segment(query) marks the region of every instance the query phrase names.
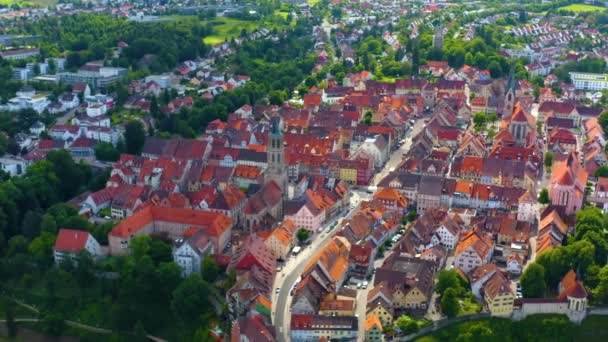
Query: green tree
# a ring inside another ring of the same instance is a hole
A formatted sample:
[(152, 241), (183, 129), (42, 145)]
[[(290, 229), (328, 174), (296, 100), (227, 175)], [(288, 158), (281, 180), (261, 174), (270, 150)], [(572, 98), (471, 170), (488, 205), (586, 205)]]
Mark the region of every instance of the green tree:
[(96, 159), (103, 161), (108, 161), (113, 162), (118, 160), (120, 156), (120, 151), (115, 148), (111, 143), (107, 142), (101, 142), (96, 145), (94, 150)]
[(302, 243), (308, 240), (310, 236), (310, 232), (306, 229), (305, 228), (301, 228), (297, 231), (296, 236), (299, 242)]
[(410, 222), (413, 222), (416, 218), (417, 217), (417, 213), (415, 209), (413, 209), (408, 212), (407, 220)]
[(23, 235), (31, 239), (35, 237), (40, 233), (41, 227), (42, 216), (39, 212), (30, 210), (25, 215), (22, 222), (22, 226), (21, 230)]
[(396, 320), (395, 325), (401, 330), (404, 335), (408, 335), (418, 331), (419, 329), (419, 325), (417, 321), (406, 315), (402, 315)]
[(62, 335), (65, 329), (65, 322), (62, 316), (58, 314), (54, 313), (48, 313), (43, 316), (43, 324), (45, 332), (50, 335), (56, 337)]
[(542, 204), (547, 204), (550, 202), (548, 190), (545, 188), (543, 188), (540, 193), (538, 198), (538, 202)]
[(217, 299), (214, 295), (215, 291), (208, 283), (203, 280), (199, 274), (193, 274), (187, 278), (173, 291), (171, 303), (171, 307), (176, 317), (188, 328), (193, 332), (199, 327), (209, 325), (217, 318), (215, 309), (217, 304)]
[(450, 318), (457, 316), (460, 311), (460, 306), (458, 301), (458, 297), (457, 290), (452, 288), (446, 290), (441, 298), (441, 302), (440, 306), (443, 314)]
[(5, 316), (6, 326), (9, 338), (13, 339), (17, 336), (18, 328), (18, 327), (15, 320), (14, 313), (14, 308), (13, 304), (6, 301), (6, 305)]
[(546, 287), (545, 278), (545, 270), (543, 266), (537, 263), (533, 263), (528, 266), (521, 276), (520, 283), (521, 283), (523, 296), (526, 298), (538, 298), (543, 296), (545, 292)]
[(462, 285), (462, 282), (458, 273), (454, 270), (443, 270), (439, 272), (438, 279), (437, 283), (435, 287), (435, 291), (441, 296), (443, 296), (446, 290), (450, 289), (450, 288), (455, 290), (457, 295), (461, 295), (464, 289)]
[(147, 334), (141, 320), (138, 320), (134, 328), (133, 333), (134, 337), (133, 341), (140, 342), (145, 342), (150, 340), (147, 338)]
[(552, 152), (549, 151), (545, 153), (544, 160), (544, 164), (546, 168), (550, 168), (552, 166), (553, 162), (554, 156)]
[(592, 290), (593, 298), (595, 302), (603, 304), (608, 303), (608, 265), (604, 265), (600, 270), (598, 276), (598, 283), (596, 287)]
[(145, 140), (146, 135), (145, 130), (141, 122), (137, 120), (135, 120), (127, 123), (125, 127), (125, 139), (126, 151), (131, 154), (139, 155), (141, 153)]
[(205, 256), (201, 264), (201, 275), (204, 280), (210, 283), (214, 283), (216, 279), (217, 279), (219, 275), (221, 270), (219, 266), (211, 256)]
[(607, 166), (604, 165), (597, 168), (594, 174), (595, 177), (608, 177), (608, 166)]

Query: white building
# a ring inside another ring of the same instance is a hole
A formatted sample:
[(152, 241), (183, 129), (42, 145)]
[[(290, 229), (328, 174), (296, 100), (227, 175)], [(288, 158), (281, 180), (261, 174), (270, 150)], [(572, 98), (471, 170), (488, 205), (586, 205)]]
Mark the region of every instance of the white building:
[(182, 275), (187, 276), (191, 274), (200, 272), (201, 268), (201, 263), (205, 256), (214, 253), (214, 243), (203, 231), (199, 231), (190, 238), (184, 242), (180, 245), (173, 252), (173, 257), (174, 261), (182, 270)]
[(50, 102), (46, 94), (36, 94), (36, 92), (33, 88), (29, 87), (25, 87), (16, 93), (16, 97), (13, 98), (8, 101), (7, 108), (10, 111), (18, 111), (26, 109), (32, 109), (38, 113), (42, 113), (50, 104)]
[(574, 85), (577, 90), (593, 91), (597, 91), (605, 89), (608, 89), (608, 74), (597, 74), (591, 73), (573, 72), (568, 73)]
[(9, 155), (5, 155), (4, 157), (0, 157), (0, 169), (5, 172), (13, 176), (20, 176), (24, 174), (26, 170), (29, 165), (28, 161), (22, 158)]
[(103, 253), (100, 245), (92, 235), (85, 231), (69, 229), (60, 229), (54, 248), (54, 258), (56, 263), (60, 263), (66, 259), (75, 260), (78, 255), (82, 252), (87, 252), (94, 258), (102, 257)]

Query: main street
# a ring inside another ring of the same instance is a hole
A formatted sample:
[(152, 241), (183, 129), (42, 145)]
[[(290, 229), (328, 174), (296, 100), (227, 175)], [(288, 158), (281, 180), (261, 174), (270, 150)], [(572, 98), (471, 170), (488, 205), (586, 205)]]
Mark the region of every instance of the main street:
[[(296, 256), (291, 256), (285, 264), (282, 270), (278, 272), (275, 281), (274, 288), (280, 288), (279, 293), (273, 292), (273, 323), (277, 331), (277, 340), (280, 342), (290, 340), (289, 335), (289, 326), (291, 318), (290, 308), (292, 299), (291, 292), (313, 255), (324, 248), (335, 234), (335, 229), (339, 226), (339, 222), (343, 219), (340, 215), (328, 221), (323, 227), (323, 232), (316, 232), (312, 242)], [(406, 135), (405, 141), (399, 148), (392, 152), (391, 156), (383, 168), (376, 174), (371, 183), (373, 186), (377, 186), (380, 181), (402, 162), (404, 154), (408, 152), (412, 143), (412, 138), (420, 132), (424, 126), (423, 119), (418, 119)], [(351, 210), (343, 217), (350, 217), (361, 201), (365, 200), (371, 196), (363, 191), (354, 191), (351, 200)], [(366, 305), (367, 291), (358, 291), (358, 306)], [(359, 327), (363, 327), (365, 320), (364, 308), (358, 308), (357, 312), (359, 315)], [(332, 230), (331, 227), (336, 220), (338, 222)]]

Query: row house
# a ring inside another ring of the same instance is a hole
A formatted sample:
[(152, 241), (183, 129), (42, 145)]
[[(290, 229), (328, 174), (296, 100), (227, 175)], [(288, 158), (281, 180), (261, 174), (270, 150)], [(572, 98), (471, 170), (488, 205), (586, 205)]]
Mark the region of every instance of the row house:
[(374, 288), (381, 285), (387, 288), (391, 296), (390, 300), (393, 308), (398, 309), (426, 309), (432, 296), (434, 283), (433, 278), (437, 266), (431, 262), (425, 260), (414, 258), (395, 252), (386, 259), (382, 267), (376, 269), (376, 273), (374, 279)]

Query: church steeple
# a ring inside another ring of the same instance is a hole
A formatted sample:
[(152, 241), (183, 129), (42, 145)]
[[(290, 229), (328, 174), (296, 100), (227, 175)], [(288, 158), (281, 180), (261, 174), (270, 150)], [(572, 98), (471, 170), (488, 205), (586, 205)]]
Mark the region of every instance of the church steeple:
[(287, 169), (285, 164), (284, 141), (281, 122), (281, 117), (271, 117), (269, 137), (267, 149), (267, 168), (265, 174), (265, 182), (275, 181), (279, 186), (283, 193), (283, 198), (287, 198)]
[(505, 91), (504, 104), (502, 114), (502, 118), (507, 118), (512, 115), (515, 102), (517, 83), (514, 70), (515, 70), (514, 64), (511, 64), (511, 68), (510, 70), (508, 82)]

